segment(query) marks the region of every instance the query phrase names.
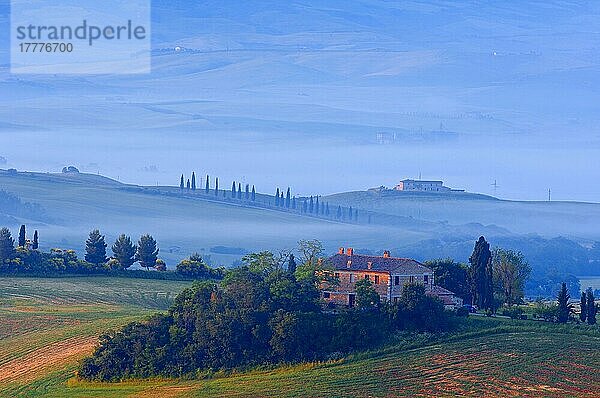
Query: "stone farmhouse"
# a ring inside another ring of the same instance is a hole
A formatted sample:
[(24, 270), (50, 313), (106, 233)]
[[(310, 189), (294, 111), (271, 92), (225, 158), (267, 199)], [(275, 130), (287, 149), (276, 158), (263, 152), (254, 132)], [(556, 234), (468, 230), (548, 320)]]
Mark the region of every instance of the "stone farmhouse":
[(462, 299), (455, 297), (454, 293), (435, 284), (433, 271), (417, 261), (412, 259), (392, 257), (389, 251), (385, 251), (382, 256), (375, 256), (354, 254), (353, 248), (340, 248), (338, 253), (330, 258), (336, 277), (340, 283), (336, 286), (323, 286), (321, 293), (324, 302), (353, 307), (356, 299), (355, 284), (359, 279), (369, 279), (380, 296), (382, 301), (397, 302), (401, 295), (403, 286), (409, 283), (424, 284), (427, 294), (437, 297), (443, 302), (446, 309), (455, 309), (463, 305)]

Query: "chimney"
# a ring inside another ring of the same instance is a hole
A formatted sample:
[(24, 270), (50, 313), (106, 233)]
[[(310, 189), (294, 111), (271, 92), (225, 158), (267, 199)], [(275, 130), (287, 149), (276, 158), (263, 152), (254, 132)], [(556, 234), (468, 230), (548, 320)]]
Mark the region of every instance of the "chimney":
[(340, 247), (338, 251), (338, 254), (342, 254), (343, 256), (345, 249), (344, 247)]
[(367, 263), (367, 267), (370, 271), (372, 268), (372, 262), (370, 261), (368, 262)]
[(383, 257), (386, 258), (390, 258), (390, 252), (386, 250), (385, 252), (384, 250)]
[(353, 248), (347, 248), (346, 251), (346, 255), (351, 256), (353, 255)]

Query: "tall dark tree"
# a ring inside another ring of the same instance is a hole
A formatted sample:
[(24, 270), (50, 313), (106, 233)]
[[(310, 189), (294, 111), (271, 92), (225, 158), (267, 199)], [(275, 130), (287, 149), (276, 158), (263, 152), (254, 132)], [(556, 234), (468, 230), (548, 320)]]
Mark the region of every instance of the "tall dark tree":
[(279, 188), (277, 188), (275, 196), (275, 206), (279, 206), (279, 197), (280, 193)]
[(349, 208), (349, 221), (352, 221), (353, 219), (353, 210), (351, 206)]
[(342, 217), (342, 209), (340, 205), (338, 205), (337, 214), (336, 212), (336, 217), (337, 219), (341, 219)]
[(256, 194), (255, 187), (253, 184), (252, 188), (251, 199), (253, 201), (255, 201), (256, 197)]
[(572, 306), (569, 302), (570, 296), (568, 292), (567, 285), (563, 282), (557, 296), (558, 305), (557, 312), (557, 318), (559, 323), (566, 323), (569, 319), (570, 314), (572, 310)]
[(32, 244), (32, 249), (34, 250), (38, 250), (39, 246), (39, 241), (38, 232), (39, 231), (35, 230)]
[(250, 196), (249, 185), (250, 184), (246, 184), (245, 187), (245, 199), (248, 200)]
[(15, 253), (14, 240), (11, 235), (9, 228), (0, 228), (0, 263), (6, 262), (14, 258)]
[(219, 192), (219, 180), (217, 176), (215, 179), (215, 196), (217, 196)]
[(306, 200), (303, 201), (302, 211), (303, 213), (307, 213), (308, 205)]
[(291, 204), (291, 191), (289, 186), (287, 189), (286, 195), (285, 206), (286, 208), (290, 208)]
[(231, 193), (231, 197), (234, 198), (236, 197), (236, 185), (235, 181), (232, 182)]
[(180, 181), (180, 188), (182, 191), (185, 187), (184, 176), (182, 173)]
[(208, 194), (210, 190), (209, 177), (208, 173), (206, 177), (205, 188), (205, 193)]
[(188, 191), (192, 188), (191, 187), (190, 179), (188, 179), (187, 182), (186, 187)]
[(357, 208), (355, 211), (355, 222), (358, 222), (359, 212)]
[(493, 289), (492, 256), (489, 244), (482, 235), (476, 243), (472, 254), (469, 259), (470, 267), (471, 290), (474, 304), (478, 306), (478, 308), (488, 310), (493, 310)]
[(280, 207), (284, 207), (285, 205), (285, 201), (283, 192), (280, 193), (280, 198), (279, 203)]
[(292, 201), (292, 208), (295, 209), (296, 209), (296, 198), (297, 197), (293, 196)]
[(27, 246), (26, 245), (26, 227), (25, 225), (21, 225), (19, 233), (18, 242), (18, 246), (23, 247)]
[(226, 190), (221, 191), (223, 192), (223, 198), (226, 199), (227, 195), (227, 194)]
[(157, 246), (157, 243), (151, 235), (147, 234), (140, 237), (137, 247), (136, 258), (135, 256), (136, 261), (139, 261), (140, 265), (148, 270), (156, 265), (156, 261), (158, 257), (159, 250)]
[(312, 194), (310, 197), (308, 208), (309, 213), (311, 213), (312, 214), (314, 210), (314, 200)]
[(131, 238), (122, 233), (116, 240), (112, 247), (113, 256), (119, 263), (122, 268), (126, 269), (133, 265), (135, 261), (135, 256), (137, 251), (137, 247), (132, 243)]
[(317, 194), (315, 204), (315, 214), (317, 214), (318, 216), (320, 207), (319, 201), (319, 197)]
[(581, 322), (585, 322), (587, 318), (587, 297), (586, 292), (582, 292), (581, 294), (580, 303), (580, 315), (579, 315)]
[(595, 325), (596, 323), (596, 316), (598, 308), (596, 307), (593, 291), (591, 288), (588, 288), (586, 293), (587, 299), (586, 307), (587, 313), (587, 323), (590, 325)]
[(327, 201), (325, 209), (325, 215), (328, 216), (330, 215), (329, 205)]
[(295, 260), (295, 258), (293, 254), (290, 254), (287, 267), (289, 273), (293, 275), (296, 272), (297, 264)]
[(195, 172), (192, 172), (191, 183), (191, 188), (194, 192), (196, 189), (196, 179)]
[(106, 251), (107, 245), (105, 241), (105, 236), (100, 234), (100, 230), (96, 229), (91, 231), (87, 240), (86, 241), (85, 256), (85, 260), (90, 263), (98, 265), (107, 262)]
[(242, 199), (242, 190), (241, 183), (238, 183), (238, 187), (237, 196), (238, 199)]

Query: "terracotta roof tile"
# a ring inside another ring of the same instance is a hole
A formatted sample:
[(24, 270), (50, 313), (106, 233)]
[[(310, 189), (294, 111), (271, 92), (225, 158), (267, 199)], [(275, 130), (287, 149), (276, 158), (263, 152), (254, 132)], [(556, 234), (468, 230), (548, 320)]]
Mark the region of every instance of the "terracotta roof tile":
[[(330, 259), (335, 269), (339, 270), (372, 271), (379, 271), (388, 272), (396, 274), (413, 274), (432, 273), (431, 269), (413, 259), (377, 256), (336, 254)], [(350, 260), (350, 266), (347, 265)], [(371, 268), (368, 267), (371, 262)]]

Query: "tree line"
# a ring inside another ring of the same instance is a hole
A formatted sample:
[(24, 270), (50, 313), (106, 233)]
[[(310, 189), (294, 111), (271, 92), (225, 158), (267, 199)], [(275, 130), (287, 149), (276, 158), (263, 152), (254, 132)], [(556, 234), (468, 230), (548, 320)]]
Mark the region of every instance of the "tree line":
[(100, 339), (100, 344), (91, 357), (84, 360), (78, 372), (79, 377), (88, 380), (113, 381), (130, 378), (195, 376), (207, 370), (242, 368), (272, 364), (332, 359), (354, 351), (374, 347), (383, 343), (398, 330), (428, 331), (432, 332), (448, 330), (452, 327), (451, 316), (445, 311), (442, 303), (426, 294), (423, 285), (408, 285), (404, 287), (401, 300), (396, 304), (379, 302), (379, 296), (368, 280), (362, 281), (357, 290), (357, 307), (335, 311), (323, 309), (319, 288), (322, 283), (335, 283), (333, 270), (322, 256), (322, 246), (317, 241), (301, 241), (299, 250), (302, 254), (298, 265), (295, 257), (289, 253), (274, 254), (267, 251), (245, 255), (242, 266), (227, 271), (221, 282), (200, 282), (182, 292), (166, 314), (158, 314), (144, 322), (134, 322), (117, 331), (104, 334)]
[[(39, 237), (37, 229), (31, 240), (26, 238), (26, 225), (21, 225), (19, 232), (18, 241), (15, 242), (9, 228), (0, 228), (0, 272), (17, 274), (24, 273), (117, 273), (121, 275), (137, 262), (148, 271), (152, 269), (163, 272), (167, 272), (166, 263), (158, 257), (160, 251), (157, 242), (152, 235), (146, 234), (141, 236), (135, 245), (129, 236), (121, 234), (111, 246), (112, 256), (108, 257), (106, 237), (97, 229), (90, 232), (85, 244), (85, 250), (84, 259), (79, 259), (75, 251), (55, 248), (47, 252), (39, 251)], [(184, 277), (192, 279), (219, 278), (224, 274), (222, 269), (213, 269), (207, 265), (199, 254), (195, 253), (188, 258), (183, 260), (176, 266), (175, 273)]]

